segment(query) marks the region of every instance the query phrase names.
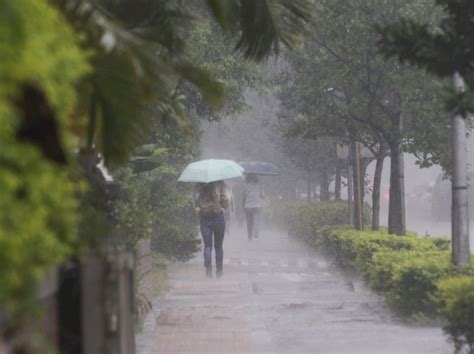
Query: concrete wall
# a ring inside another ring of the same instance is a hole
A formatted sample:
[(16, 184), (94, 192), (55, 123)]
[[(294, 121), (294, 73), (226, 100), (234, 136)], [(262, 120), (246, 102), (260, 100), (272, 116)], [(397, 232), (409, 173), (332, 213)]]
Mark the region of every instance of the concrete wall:
[(84, 259), (82, 271), (82, 315), (83, 353), (88, 354), (135, 354), (134, 332), (135, 328), (134, 265), (133, 256), (124, 252), (116, 251), (109, 254), (104, 257), (90, 254)]

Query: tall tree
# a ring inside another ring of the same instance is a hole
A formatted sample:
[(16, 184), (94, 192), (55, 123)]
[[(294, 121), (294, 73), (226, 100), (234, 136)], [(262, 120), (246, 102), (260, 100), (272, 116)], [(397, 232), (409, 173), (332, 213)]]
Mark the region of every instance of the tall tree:
[[(307, 122), (304, 129), (307, 134), (312, 131), (316, 134), (332, 132), (333, 136), (338, 136), (342, 141), (355, 140), (359, 141), (379, 155), (377, 173), (380, 173), (383, 161), (382, 156), (388, 152), (391, 157), (391, 170), (389, 224), (390, 233), (405, 234), (403, 167), (403, 150), (409, 135), (413, 142), (420, 142), (414, 134), (409, 134), (407, 126), (412, 126), (411, 122), (432, 112), (431, 107), (426, 107), (424, 102), (419, 100), (419, 93), (427, 89), (432, 90), (432, 80), (426, 80), (426, 76), (394, 61), (387, 61), (378, 53), (377, 42), (379, 36), (374, 29), (374, 25), (396, 16), (401, 11), (417, 16), (428, 13), (424, 0), (414, 2), (403, 0), (386, 2), (351, 0), (342, 7), (340, 2), (320, 1), (318, 10), (326, 15), (315, 24), (315, 35), (308, 39), (303, 52), (291, 53), (292, 62), (305, 68), (306, 77), (298, 77), (293, 87), (287, 92), (293, 99), (306, 116)], [(373, 227), (378, 227), (375, 213)]]
[[(453, 83), (450, 97), (447, 103), (448, 108), (452, 111), (451, 128), (452, 163), (451, 167), (452, 177), (452, 238), (453, 262), (457, 265), (468, 265), (470, 261), (469, 233), (468, 194), (466, 156), (466, 121), (469, 111), (473, 113), (474, 93), (474, 35), (473, 31), (474, 23), (474, 2), (467, 0), (436, 0), (435, 2), (444, 12), (444, 17), (439, 27), (434, 28), (428, 23), (420, 23), (412, 19), (403, 19), (393, 24), (378, 28), (382, 36), (381, 49), (388, 57), (397, 57), (402, 62), (407, 62), (422, 68), (435, 75), (442, 77), (452, 77)], [(465, 79), (469, 85), (464, 84)]]

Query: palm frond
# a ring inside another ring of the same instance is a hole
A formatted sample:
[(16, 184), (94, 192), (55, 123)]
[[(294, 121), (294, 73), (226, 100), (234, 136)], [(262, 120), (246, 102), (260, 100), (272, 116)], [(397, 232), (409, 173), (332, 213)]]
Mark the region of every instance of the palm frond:
[(222, 109), (224, 104), (225, 92), (225, 85), (221, 82), (214, 80), (210, 71), (202, 68), (197, 67), (189, 63), (182, 63), (177, 65), (177, 70), (181, 77), (195, 85), (200, 91), (204, 98), (215, 111)]
[(97, 112), (101, 121), (97, 123), (94, 142), (103, 154), (105, 159), (110, 166), (127, 160), (129, 154), (143, 139), (143, 135), (148, 126), (147, 121), (141, 113), (143, 100), (142, 91), (132, 72), (132, 68), (128, 64), (125, 57), (110, 54), (94, 59), (94, 66), (97, 72), (92, 79), (93, 96), (96, 100)]
[(240, 29), (240, 38), (237, 44), (237, 50), (243, 53), (246, 58), (259, 61), (272, 54), (279, 52), (281, 44), (291, 48), (301, 41), (301, 35), (304, 31), (306, 25), (312, 21), (314, 9), (312, 0), (218, 0), (208, 0), (208, 5), (218, 22), (224, 29), (233, 30), (238, 23)]
[(238, 16), (240, 5), (239, 0), (208, 0), (207, 2), (208, 6), (219, 25), (226, 31), (232, 31), (236, 29), (238, 25)]
[[(94, 48), (95, 53), (92, 62), (95, 71), (89, 79), (91, 85), (84, 85), (91, 98), (91, 113), (89, 119), (89, 149), (93, 145), (103, 153), (107, 165), (125, 161), (130, 153), (146, 132), (148, 118), (143, 113), (143, 109), (150, 104), (156, 104), (164, 120), (175, 120), (177, 125), (184, 128), (187, 118), (182, 100), (176, 88), (181, 78), (188, 79), (203, 91), (203, 95), (217, 109), (223, 99), (222, 85), (212, 79), (208, 73), (183, 62), (179, 54), (181, 45), (173, 28), (184, 13), (175, 7), (159, 6), (146, 17), (140, 18), (140, 13), (129, 23), (116, 17), (126, 8), (116, 4), (129, 4), (134, 1), (89, 0), (53, 0), (75, 28), (86, 34), (86, 46)], [(173, 2), (163, 1), (140, 0), (156, 4), (167, 4)], [(106, 7), (109, 1), (118, 6)]]
[(167, 48), (171, 54), (176, 55), (181, 54), (184, 48), (184, 41), (182, 35), (183, 29), (188, 28), (194, 19), (194, 15), (185, 6), (181, 6), (180, 2), (167, 0), (96, 0), (104, 12), (111, 18), (118, 19), (125, 29), (145, 40), (158, 43)]

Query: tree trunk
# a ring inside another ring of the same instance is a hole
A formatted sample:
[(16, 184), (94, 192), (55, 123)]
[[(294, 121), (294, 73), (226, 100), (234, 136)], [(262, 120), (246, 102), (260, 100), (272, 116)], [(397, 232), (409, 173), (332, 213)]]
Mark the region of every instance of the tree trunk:
[[(373, 159), (364, 159), (361, 157), (359, 158), (360, 164), (360, 179), (361, 201), (360, 200), (361, 207), (361, 212), (362, 228), (364, 227), (363, 222), (364, 224), (364, 207), (365, 197), (367, 194), (367, 187), (365, 183), (366, 172), (368, 167), (372, 160)], [(361, 149), (363, 145), (359, 144), (359, 149)], [(359, 152), (359, 156), (361, 156), (360, 154)]]
[(397, 139), (390, 144), (390, 155), (391, 161), (390, 180), (389, 205), (388, 230), (389, 234), (406, 235), (404, 192), (404, 164), (403, 153), (401, 149), (401, 143), (399, 139)]
[(362, 198), (361, 181), (361, 177), (360, 144), (354, 142), (351, 146), (352, 151), (353, 167), (353, 176), (354, 198), (354, 225), (357, 230), (363, 230), (362, 209)]
[(337, 161), (336, 166), (335, 185), (335, 200), (341, 200), (341, 193), (342, 175), (342, 170), (341, 165), (339, 161)]
[(323, 201), (327, 201), (330, 199), (329, 192), (329, 178), (327, 172), (323, 172), (321, 175), (320, 192), (320, 200)]
[(307, 199), (310, 203), (312, 200), (312, 186), (310, 178), (308, 176), (307, 183)]
[(353, 177), (351, 161), (351, 155), (350, 153), (348, 158), (347, 165), (347, 181), (348, 203), (348, 220), (350, 225), (354, 225), (354, 212), (353, 191)]
[(374, 175), (374, 179), (372, 195), (372, 230), (379, 230), (380, 226), (380, 195), (383, 166), (385, 158), (385, 154), (381, 153), (378, 157), (377, 155), (375, 170)]
[[(466, 126), (465, 119), (460, 112), (455, 112), (452, 117), (451, 139), (452, 149), (452, 224), (452, 261), (457, 266), (466, 266), (470, 264), (469, 226), (468, 201), (467, 164), (466, 137)], [(457, 72), (454, 76), (454, 84), (456, 89), (460, 92), (465, 91), (465, 86), (463, 78)]]

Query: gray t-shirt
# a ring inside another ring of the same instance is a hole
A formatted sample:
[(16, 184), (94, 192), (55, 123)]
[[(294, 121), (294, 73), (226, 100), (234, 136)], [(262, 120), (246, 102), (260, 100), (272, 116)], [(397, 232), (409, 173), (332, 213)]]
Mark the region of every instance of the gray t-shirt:
[(263, 204), (263, 200), (264, 196), (263, 190), (260, 184), (258, 183), (257, 183), (250, 182), (245, 184), (244, 195), (244, 208), (261, 208)]

